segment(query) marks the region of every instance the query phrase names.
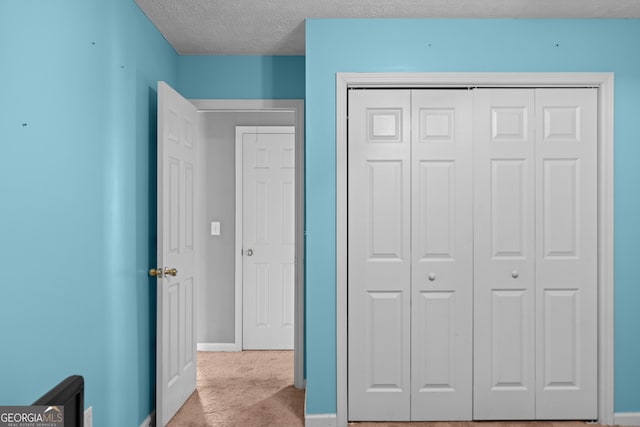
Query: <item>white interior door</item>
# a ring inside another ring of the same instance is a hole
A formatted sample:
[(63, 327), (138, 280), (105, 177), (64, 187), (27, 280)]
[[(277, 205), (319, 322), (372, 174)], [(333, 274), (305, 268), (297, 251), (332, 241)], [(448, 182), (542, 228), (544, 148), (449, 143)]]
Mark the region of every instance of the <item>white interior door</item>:
[(410, 219), (411, 177), (410, 90), (364, 91), (356, 90), (349, 93), (348, 192), (348, 317), (348, 415), (350, 420), (405, 421), (410, 420), (411, 358), (410, 314), (411, 300), (411, 238)]
[(295, 127), (237, 127), (237, 133), (242, 139), (242, 244), (243, 264), (242, 268), (243, 288), (243, 349), (293, 349), (294, 329), (295, 249)]
[(472, 181), (472, 92), (468, 90), (413, 90), (411, 94), (412, 111), (411, 184), (411, 319), (411, 420), (468, 420), (472, 418), (472, 360), (473, 262), (472, 230), (473, 214)]
[(536, 95), (536, 326), (536, 419), (598, 419), (597, 406), (597, 144), (597, 91), (593, 89), (537, 89)]
[(165, 426), (196, 388), (196, 362), (195, 317), (194, 215), (195, 173), (197, 142), (197, 109), (164, 82), (158, 82), (158, 207), (157, 278), (157, 350), (156, 421), (158, 425)]
[(534, 150), (535, 146), (534, 89), (478, 89), (474, 95), (474, 191), (475, 223), (474, 246), (474, 419), (535, 419), (535, 317), (534, 184)]

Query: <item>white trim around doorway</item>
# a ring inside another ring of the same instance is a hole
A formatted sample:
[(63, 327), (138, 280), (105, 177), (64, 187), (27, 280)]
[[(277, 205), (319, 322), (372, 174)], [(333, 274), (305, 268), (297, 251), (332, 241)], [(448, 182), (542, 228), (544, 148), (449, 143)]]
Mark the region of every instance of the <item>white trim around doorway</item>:
[[(296, 224), (295, 228), (296, 238), (295, 261), (294, 358), (294, 387), (301, 389), (305, 388), (304, 377), (304, 237), (304, 105), (304, 100), (295, 99), (289, 100), (256, 99), (238, 100), (197, 99), (188, 100), (196, 107), (199, 112), (277, 112), (290, 111), (295, 114), (295, 124), (296, 170), (295, 174), (296, 198)], [(238, 289), (236, 285), (235, 308), (235, 338), (233, 343), (224, 344), (206, 343), (199, 344), (198, 350), (206, 351), (211, 348), (220, 351), (242, 351), (242, 295), (238, 296)]]
[(347, 95), (349, 88), (462, 88), (485, 87), (592, 87), (598, 90), (598, 284), (598, 424), (614, 425), (614, 298), (614, 256), (614, 167), (613, 158), (614, 136), (613, 132), (614, 86), (614, 73), (337, 73), (336, 78), (336, 279), (336, 324), (337, 426), (346, 427), (348, 422), (347, 377), (347, 170)]

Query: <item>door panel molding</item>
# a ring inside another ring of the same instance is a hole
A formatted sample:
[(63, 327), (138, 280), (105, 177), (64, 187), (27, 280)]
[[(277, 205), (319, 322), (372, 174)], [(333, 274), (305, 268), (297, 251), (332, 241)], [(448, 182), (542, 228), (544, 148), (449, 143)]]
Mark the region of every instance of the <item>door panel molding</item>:
[(614, 287), (613, 267), (614, 227), (614, 178), (613, 157), (614, 73), (337, 73), (336, 78), (336, 300), (336, 322), (337, 426), (348, 425), (347, 350), (347, 156), (347, 92), (349, 88), (458, 88), (481, 87), (529, 87), (533, 88), (576, 87), (592, 87), (598, 89), (598, 157), (597, 161), (598, 173), (598, 228), (597, 232), (598, 242), (598, 404), (598, 422), (607, 425), (614, 424), (613, 392), (614, 388), (613, 364), (614, 360), (614, 309), (613, 305)]

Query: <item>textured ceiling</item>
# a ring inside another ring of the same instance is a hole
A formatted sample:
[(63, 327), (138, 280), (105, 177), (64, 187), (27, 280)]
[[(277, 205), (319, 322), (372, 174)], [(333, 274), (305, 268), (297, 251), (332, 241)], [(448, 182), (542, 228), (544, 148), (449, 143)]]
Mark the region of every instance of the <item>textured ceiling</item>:
[(187, 55), (305, 55), (305, 18), (640, 18), (640, 0), (134, 0), (179, 54)]

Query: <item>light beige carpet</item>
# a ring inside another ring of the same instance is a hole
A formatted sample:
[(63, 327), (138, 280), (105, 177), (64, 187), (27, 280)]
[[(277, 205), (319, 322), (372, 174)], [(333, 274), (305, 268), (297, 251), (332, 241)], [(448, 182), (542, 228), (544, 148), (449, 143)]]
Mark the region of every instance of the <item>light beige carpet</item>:
[(293, 351), (244, 351), (242, 352), (198, 352), (198, 365), (197, 390), (187, 401), (170, 422), (167, 427), (203, 427), (244, 426), (248, 427), (269, 426), (291, 427), (304, 425), (304, 391), (293, 388)]
[[(169, 423), (167, 427), (224, 427), (228, 426), (257, 427), (304, 427), (304, 391), (293, 388), (293, 351), (244, 351), (242, 352), (198, 352), (198, 367), (197, 390)], [(445, 422), (384, 423), (363, 422), (349, 424), (355, 427), (588, 427), (584, 422)]]

